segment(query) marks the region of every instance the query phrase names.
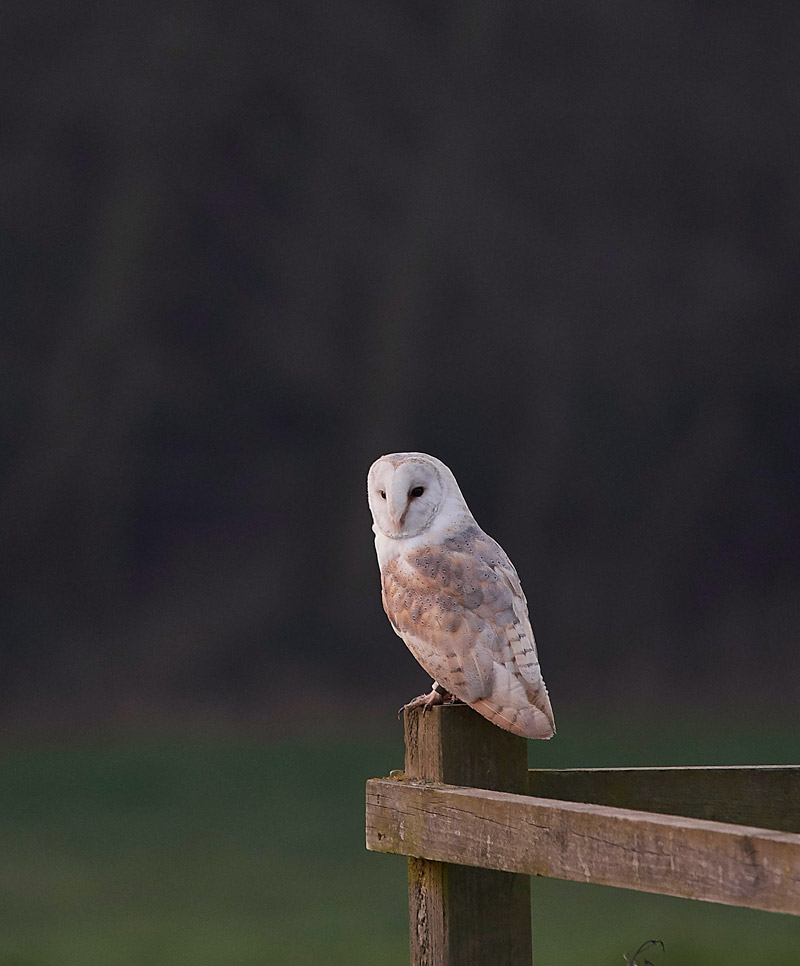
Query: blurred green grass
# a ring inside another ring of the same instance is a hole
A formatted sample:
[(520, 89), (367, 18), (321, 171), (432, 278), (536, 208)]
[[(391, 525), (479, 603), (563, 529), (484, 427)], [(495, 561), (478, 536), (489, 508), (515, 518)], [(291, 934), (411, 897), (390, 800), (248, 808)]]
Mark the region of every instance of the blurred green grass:
[[(0, 966), (254, 966), (264, 964), (398, 966), (408, 962), (404, 858), (367, 853), (364, 848), (364, 780), (403, 765), (400, 726), (391, 734), (328, 734), (296, 740), (257, 740), (252, 737), (111, 738), (101, 741), (6, 748), (0, 755)], [(651, 955), (658, 964), (795, 966), (800, 959), (800, 919), (553, 880), (533, 881), (535, 963), (539, 966), (619, 964), (647, 938), (666, 942), (666, 956)], [(683, 717), (666, 728), (663, 716), (639, 710), (626, 721), (562, 713), (556, 741), (530, 744), (531, 761), (538, 766), (774, 763), (798, 761), (796, 732), (764, 719), (755, 730)]]

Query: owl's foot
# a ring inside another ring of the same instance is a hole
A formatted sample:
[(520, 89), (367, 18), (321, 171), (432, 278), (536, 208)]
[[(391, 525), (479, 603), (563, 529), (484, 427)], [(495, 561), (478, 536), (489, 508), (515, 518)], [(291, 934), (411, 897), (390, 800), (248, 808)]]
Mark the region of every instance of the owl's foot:
[(457, 698), (439, 685), (435, 683), (433, 688), (430, 693), (421, 695), (401, 707), (398, 711), (398, 718), (402, 716), (405, 711), (421, 708), (424, 716), (433, 706), (444, 704), (446, 702), (451, 703), (460, 702)]

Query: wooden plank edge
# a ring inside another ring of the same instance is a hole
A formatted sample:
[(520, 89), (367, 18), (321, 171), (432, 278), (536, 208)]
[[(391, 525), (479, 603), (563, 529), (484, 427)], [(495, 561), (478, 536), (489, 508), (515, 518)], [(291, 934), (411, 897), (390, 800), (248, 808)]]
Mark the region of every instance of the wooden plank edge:
[(654, 773), (723, 773), (770, 772), (782, 771), (793, 772), (800, 772), (800, 765), (774, 764), (768, 765), (759, 765), (659, 766), (598, 766), (567, 768), (563, 769), (551, 768), (542, 769), (538, 768), (529, 768), (529, 774), (536, 773), (582, 773), (609, 774), (624, 772), (643, 774)]
[(700, 818), (732, 824), (741, 824), (790, 832), (800, 832), (800, 766), (766, 765), (762, 766), (693, 766), (548, 769), (529, 769), (528, 794), (537, 797), (597, 804)]
[(366, 840), (370, 850), (531, 875), (539, 875), (800, 915), (800, 835), (679, 816), (398, 779), (372, 779), (367, 783)]

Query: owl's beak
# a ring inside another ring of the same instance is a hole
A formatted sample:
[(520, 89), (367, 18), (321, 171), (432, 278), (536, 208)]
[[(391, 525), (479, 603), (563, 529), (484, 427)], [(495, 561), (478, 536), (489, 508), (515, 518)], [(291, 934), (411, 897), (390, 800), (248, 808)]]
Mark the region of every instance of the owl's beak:
[(390, 510), (390, 519), (396, 531), (400, 532), (404, 529), (406, 516), (408, 509), (407, 505), (399, 517), (394, 510)]

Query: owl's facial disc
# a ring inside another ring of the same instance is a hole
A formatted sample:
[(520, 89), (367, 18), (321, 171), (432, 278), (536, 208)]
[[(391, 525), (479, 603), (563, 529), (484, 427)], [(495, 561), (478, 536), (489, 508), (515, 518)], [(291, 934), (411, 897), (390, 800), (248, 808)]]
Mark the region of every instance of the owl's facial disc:
[(441, 474), (434, 464), (418, 458), (409, 458), (400, 462), (381, 459), (374, 464), (369, 475), (369, 503), (377, 530), (385, 536), (396, 539), (415, 536), (423, 532), (431, 523), (442, 503), (444, 489)]

